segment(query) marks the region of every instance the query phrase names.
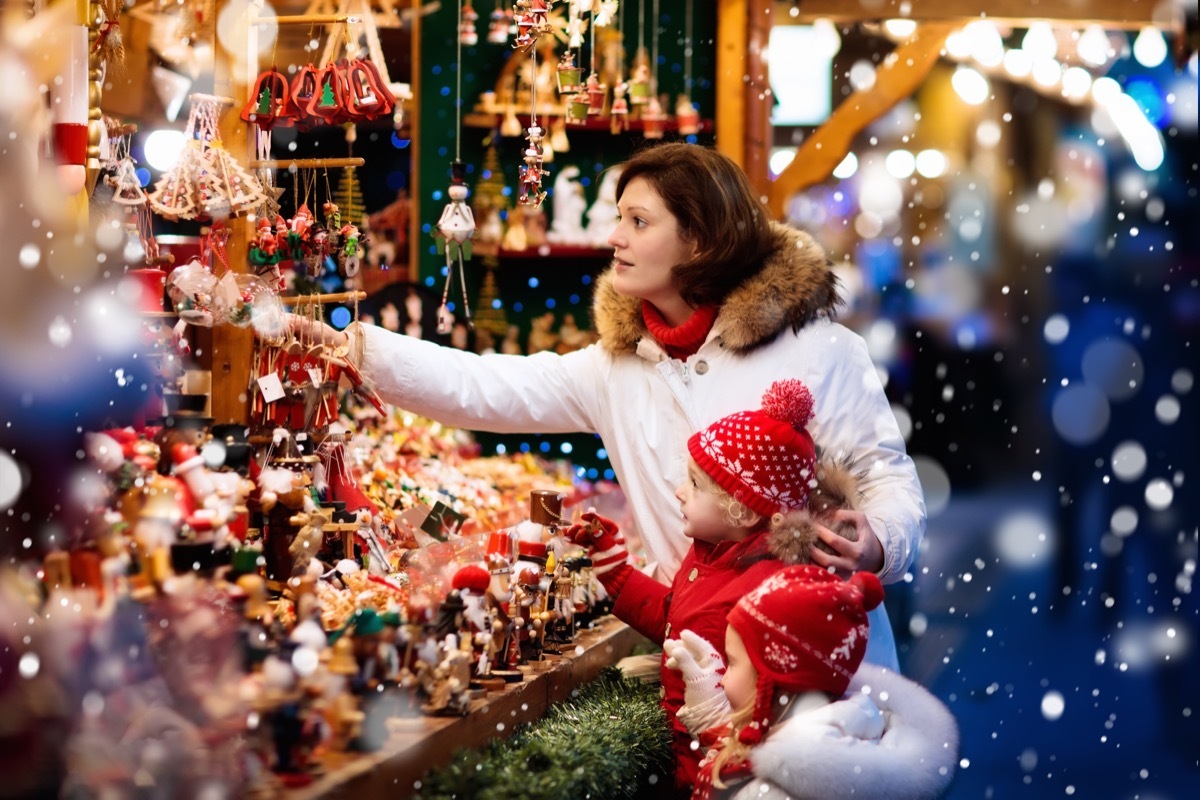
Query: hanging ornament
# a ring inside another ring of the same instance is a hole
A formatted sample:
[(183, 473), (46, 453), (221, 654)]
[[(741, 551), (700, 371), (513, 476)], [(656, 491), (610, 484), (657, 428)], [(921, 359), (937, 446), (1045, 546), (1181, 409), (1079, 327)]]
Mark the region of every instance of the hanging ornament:
[(700, 129), (700, 117), (699, 113), (690, 99), (686, 94), (681, 94), (678, 98), (675, 111), (676, 120), (679, 133), (684, 136), (696, 135)]
[(506, 44), (508, 39), (512, 13), (511, 9), (507, 10), (501, 7), (502, 0), (497, 0), (497, 6), (490, 16), (489, 27), (487, 37), (488, 42), (494, 44)]
[(548, 19), (549, 0), (516, 0), (513, 15), (517, 29), (517, 35), (513, 47), (524, 52), (529, 52), (533, 50), (539, 37), (552, 30)]
[(570, 93), (578, 91), (581, 86), (583, 68), (575, 63), (575, 53), (569, 49), (563, 53), (556, 69), (557, 88), (560, 93)]
[(242, 169), (231, 154), (222, 147), (219, 136), (218, 123), (221, 105), (230, 102), (224, 98), (194, 93), (190, 98), (191, 109), (185, 133), (185, 144), (177, 164), (162, 176), (148, 196), (150, 207), (157, 213), (171, 220), (206, 217), (217, 219), (247, 213), (264, 202), (265, 196), (257, 178)]
[(530, 126), (527, 135), (528, 144), (524, 152), (523, 164), (520, 168), (519, 180), (520, 184), (518, 201), (519, 205), (536, 207), (540, 206), (546, 195), (542, 188), (542, 182), (546, 171), (543, 164), (543, 129), (535, 124)]
[(570, 4), (568, 13), (567, 32), (568, 39), (567, 44), (568, 48), (578, 49), (582, 47), (583, 43), (583, 35), (585, 24), (583, 21), (581, 3), (572, 1)]
[(113, 186), (113, 202), (121, 205), (134, 206), (146, 205), (147, 198), (136, 172), (136, 166), (130, 156), (126, 155), (117, 162), (114, 173), (107, 181)]
[(642, 113), (643, 129), (643, 136), (647, 139), (661, 139), (664, 134), (664, 127), (666, 116), (657, 97), (651, 96)]
[(645, 20), (645, 0), (639, 0), (638, 17), (638, 45), (628, 85), (628, 101), (630, 105), (641, 106), (647, 103), (652, 93), (650, 62), (646, 47)]
[(587, 114), (594, 116), (603, 114), (605, 104), (607, 97), (607, 87), (599, 81), (599, 80), (594, 70), (588, 77), (585, 89), (588, 100), (588, 105)]
[(629, 126), (628, 118), (629, 114), (629, 107), (626, 99), (627, 83), (621, 80), (614, 87), (614, 95), (610, 110), (610, 129), (613, 134), (628, 130)]
[(598, 27), (606, 27), (612, 24), (613, 20), (617, 18), (618, 11), (620, 5), (619, 0), (600, 0), (593, 14), (593, 26)]
[(358, 227), (349, 221), (339, 229), (340, 244), (337, 254), (337, 261), (346, 278), (353, 278), (358, 274), (361, 263), (360, 245), (361, 233)]
[(478, 43), (478, 35), (476, 29), (476, 24), (479, 15), (474, 9), (469, 0), (463, 4), (460, 18), (459, 33), (459, 40), (462, 45), (473, 46)]
[(441, 304), (437, 313), (437, 331), (442, 334), (449, 333), (454, 322), (448, 306), (448, 299), (456, 267), (462, 291), (464, 313), (467, 323), (471, 325), (465, 278), (465, 261), (471, 258), (471, 241), (476, 229), (474, 217), (470, 208), (465, 202), (469, 192), (465, 184), (465, 168), (463, 162), (455, 160), (451, 166), (451, 184), (448, 190), (450, 201), (444, 209), (438, 222), (435, 235), (444, 254), (446, 263), (446, 279)]
[(572, 125), (582, 125), (586, 123), (587, 118), (589, 111), (589, 96), (586, 92), (580, 91), (568, 97), (567, 106), (566, 123)]
[[(466, 203), (468, 192), (465, 182), (465, 165), (461, 160), (461, 108), (462, 42), (460, 38), (457, 54), (455, 109), (455, 157), (451, 165), (451, 184), (448, 189), (449, 202), (444, 209), (438, 221), (434, 235), (445, 257), (446, 277), (441, 303), (437, 312), (437, 331), (441, 334), (451, 333), (455, 319), (449, 309), (449, 294), (457, 265), (457, 272), (462, 291), (463, 313), (468, 326), (473, 326), (470, 315), (465, 276), (465, 261), (471, 258), (471, 241), (476, 229), (473, 213)], [(460, 0), (460, 16), (462, 12), (462, 0)]]
[(684, 136), (696, 135), (699, 131), (700, 125), (700, 116), (690, 97), (690, 92), (692, 88), (692, 66), (693, 44), (692, 39), (693, 21), (693, 0), (686, 0), (685, 11), (684, 72), (684, 91), (677, 99), (675, 112), (679, 133)]

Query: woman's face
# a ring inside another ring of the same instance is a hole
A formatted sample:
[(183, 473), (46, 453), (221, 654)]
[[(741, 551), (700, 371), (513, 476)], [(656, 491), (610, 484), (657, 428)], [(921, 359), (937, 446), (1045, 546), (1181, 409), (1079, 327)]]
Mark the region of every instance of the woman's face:
[(755, 698), (757, 687), (757, 672), (749, 658), (743, 640), (731, 624), (727, 628), (725, 643), (727, 665), (721, 683), (731, 708), (736, 711), (748, 704)]
[(672, 312), (684, 304), (673, 282), (671, 270), (692, 256), (695, 250), (694, 245), (680, 237), (678, 222), (657, 193), (645, 179), (636, 176), (627, 185), (618, 204), (618, 224), (607, 241), (614, 249), (614, 288), (619, 294), (648, 301), (661, 311), (670, 323), (678, 324), (687, 319), (671, 320)]

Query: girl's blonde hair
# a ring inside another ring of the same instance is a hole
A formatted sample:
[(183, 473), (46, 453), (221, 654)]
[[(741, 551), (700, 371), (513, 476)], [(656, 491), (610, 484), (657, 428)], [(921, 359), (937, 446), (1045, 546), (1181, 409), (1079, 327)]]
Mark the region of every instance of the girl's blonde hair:
[(739, 526), (750, 527), (756, 524), (761, 517), (758, 513), (753, 511), (743, 503), (737, 500), (696, 464), (694, 459), (690, 459), (692, 465), (696, 467), (695, 472), (699, 477), (699, 482), (706, 493), (714, 494), (716, 504), (721, 508), (725, 516), (726, 523), (732, 526)]
[(721, 770), (727, 764), (737, 764), (742, 762), (748, 757), (751, 747), (739, 740), (738, 736), (741, 730), (752, 720), (755, 707), (756, 698), (752, 696), (743, 706), (734, 711), (730, 720), (731, 728), (730, 732), (723, 742), (712, 764), (713, 787), (720, 789), (726, 788), (720, 777)]

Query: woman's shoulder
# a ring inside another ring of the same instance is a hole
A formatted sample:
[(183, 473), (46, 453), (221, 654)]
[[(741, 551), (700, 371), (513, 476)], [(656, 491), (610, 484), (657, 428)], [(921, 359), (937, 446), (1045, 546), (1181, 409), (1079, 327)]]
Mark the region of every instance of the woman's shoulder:
[(725, 345), (737, 352), (749, 352), (771, 342), (787, 329), (797, 330), (833, 315), (839, 302), (838, 281), (822, 248), (806, 233), (774, 222), (772, 229), (776, 245), (764, 261), (761, 269), (732, 290), (722, 304), (719, 319)]

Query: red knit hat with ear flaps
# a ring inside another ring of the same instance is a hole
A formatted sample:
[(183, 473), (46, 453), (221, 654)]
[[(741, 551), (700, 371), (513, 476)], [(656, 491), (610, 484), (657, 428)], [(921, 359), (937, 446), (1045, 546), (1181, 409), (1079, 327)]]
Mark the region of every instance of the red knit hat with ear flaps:
[(755, 708), (751, 722), (738, 734), (741, 741), (751, 747), (764, 737), (771, 721), (773, 697), (777, 688), (789, 692), (823, 691), (835, 697), (842, 695), (865, 655), (868, 632), (867, 612), (882, 603), (884, 588), (873, 573), (858, 572), (847, 581), (815, 565), (793, 565), (780, 570), (742, 598), (729, 613), (728, 620), (742, 639), (749, 657), (758, 674)]
[(815, 450), (812, 438), (805, 428), (812, 416), (813, 398), (807, 387), (796, 378), (774, 382), (764, 394), (761, 410), (741, 412), (725, 417), (693, 435), (688, 441), (688, 452), (700, 468), (728, 493), (756, 513), (769, 517), (776, 513), (805, 507), (814, 473)]

